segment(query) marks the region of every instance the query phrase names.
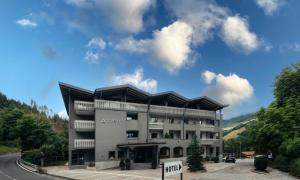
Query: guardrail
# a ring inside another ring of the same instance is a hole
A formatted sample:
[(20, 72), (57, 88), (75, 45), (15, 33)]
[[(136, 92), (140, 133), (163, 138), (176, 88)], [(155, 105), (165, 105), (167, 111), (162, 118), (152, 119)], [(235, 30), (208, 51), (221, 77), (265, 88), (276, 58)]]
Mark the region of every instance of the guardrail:
[[(23, 160), (24, 159), (19, 158), (19, 160), (18, 160), (21, 166), (25, 166), (23, 165), (28, 166), (28, 167), (23, 167), (31, 171), (38, 172), (38, 168), (39, 166), (28, 162)], [(30, 169), (27, 168), (29, 167)]]
[(149, 129), (164, 129), (164, 123), (158, 122), (154, 123), (156, 122), (150, 122), (149, 125)]
[(183, 115), (184, 109), (185, 108), (179, 108), (173, 107), (163, 106), (151, 105), (150, 108), (150, 113), (166, 114), (177, 115)]

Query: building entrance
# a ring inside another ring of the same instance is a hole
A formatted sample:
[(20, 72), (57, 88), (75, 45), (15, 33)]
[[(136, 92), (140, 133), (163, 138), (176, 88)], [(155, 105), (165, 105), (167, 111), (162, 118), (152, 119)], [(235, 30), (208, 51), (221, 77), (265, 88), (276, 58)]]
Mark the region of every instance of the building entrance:
[(133, 150), (133, 159), (134, 163), (150, 163), (152, 162), (152, 158), (153, 148), (151, 147), (135, 147)]

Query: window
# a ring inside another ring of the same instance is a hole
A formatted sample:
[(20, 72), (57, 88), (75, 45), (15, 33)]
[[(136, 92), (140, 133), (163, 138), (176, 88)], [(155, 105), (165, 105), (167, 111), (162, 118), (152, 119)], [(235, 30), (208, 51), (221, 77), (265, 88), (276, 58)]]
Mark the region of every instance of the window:
[(174, 133), (172, 132), (170, 132), (169, 135), (171, 139), (174, 139)]
[(115, 151), (109, 151), (109, 152), (108, 156), (110, 160), (116, 159), (115, 158)]
[(189, 133), (186, 132), (186, 139), (189, 139)]
[(159, 153), (160, 157), (161, 158), (170, 158), (170, 149), (167, 147), (163, 147), (161, 148), (160, 149), (160, 155)]
[(151, 118), (150, 121), (152, 123), (157, 123), (158, 122), (158, 118)]
[(127, 131), (127, 138), (137, 138), (138, 136), (138, 131)]
[(210, 137), (209, 135), (210, 139), (212, 139), (214, 138), (214, 134), (213, 133), (209, 133)]
[(178, 124), (181, 124), (181, 120), (179, 118), (177, 121)]
[(127, 120), (138, 120), (138, 114), (136, 113), (127, 113)]
[(195, 121), (194, 119), (193, 124), (196, 125), (197, 123), (196, 119)]
[(181, 147), (175, 147), (174, 150), (174, 157), (183, 157), (183, 148)]
[(216, 138), (216, 139), (220, 139), (220, 134), (218, 133), (215, 134)]
[(174, 124), (174, 118), (170, 118), (169, 121), (170, 124)]
[(158, 137), (158, 133), (151, 133), (151, 138), (154, 139)]

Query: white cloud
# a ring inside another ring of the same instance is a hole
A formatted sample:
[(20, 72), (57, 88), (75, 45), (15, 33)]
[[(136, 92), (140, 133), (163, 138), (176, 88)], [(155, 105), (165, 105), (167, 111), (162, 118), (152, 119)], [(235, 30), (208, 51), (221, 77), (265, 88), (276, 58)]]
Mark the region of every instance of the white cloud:
[(115, 45), (115, 49), (120, 50), (127, 51), (131, 53), (144, 53), (148, 52), (149, 46), (151, 42), (151, 41), (147, 39), (143, 40), (136, 40), (131, 36), (126, 38), (125, 38), (121, 40), (118, 44)]
[(246, 19), (241, 17), (238, 15), (234, 16), (231, 16), (226, 19), (222, 27), (221, 37), (226, 44), (232, 47), (237, 49), (241, 48), (246, 52), (250, 52), (256, 50), (263, 43), (258, 39), (257, 35), (249, 30), (249, 25)]
[(280, 52), (285, 52), (289, 51), (300, 52), (300, 44), (296, 42), (294, 43), (290, 43), (282, 45), (279, 46)]
[(213, 80), (216, 78), (216, 74), (210, 71), (207, 70), (205, 71), (201, 74), (201, 76), (205, 83), (210, 84), (212, 81)]
[(37, 23), (29, 19), (23, 18), (18, 20), (17, 19), (16, 23), (21, 26), (24, 27), (36, 27), (39, 25)]
[(130, 84), (135, 86), (148, 92), (156, 92), (157, 88), (157, 81), (153, 79), (143, 79), (144, 73), (143, 69), (141, 68), (137, 68), (134, 72), (133, 74), (127, 74), (117, 75), (113, 74), (111, 77), (111, 84), (114, 85)]
[(208, 72), (213, 75), (211, 80), (206, 84), (208, 84), (204, 92), (204, 94), (213, 98), (219, 101), (224, 104), (229, 104), (231, 108), (232, 107), (235, 107), (249, 100), (253, 97), (254, 93), (254, 90), (252, 86), (247, 79), (239, 77), (237, 74), (229, 74), (228, 76), (221, 74), (216, 74), (210, 71), (205, 71), (202, 75), (203, 80), (207, 82), (206, 76), (203, 74), (207, 74), (207, 72)]
[(93, 38), (89, 41), (87, 46), (93, 48), (105, 49), (106, 45), (106, 43), (102, 38), (98, 37), (95, 37)]
[(186, 23), (193, 27), (192, 42), (196, 45), (205, 43), (208, 39), (212, 38), (214, 33), (214, 29), (215, 29), (221, 26), (223, 21), (228, 15), (229, 11), (225, 8), (218, 5), (212, 1), (202, 0), (204, 1), (190, 0), (184, 0), (186, 1), (178, 0), (167, 0), (167, 4), (166, 7), (170, 9), (177, 19)]
[(285, 4), (286, 0), (256, 0), (256, 4), (260, 7), (264, 9), (264, 10), (267, 15), (271, 15), (277, 10)]
[(73, 5), (80, 7), (90, 7), (92, 5), (92, 1), (90, 0), (66, 0), (67, 5), (68, 4)]
[(87, 51), (85, 55), (85, 58), (89, 63), (94, 64), (99, 64), (100, 60), (99, 59), (99, 54), (97, 53), (95, 53), (91, 51)]
[(58, 116), (62, 118), (63, 119), (69, 119), (68, 115), (65, 109), (63, 110), (59, 112), (58, 111)]
[(153, 35), (153, 39), (149, 39), (137, 40), (131, 37), (126, 38), (120, 41), (115, 47), (119, 50), (125, 50), (130, 52), (143, 53), (149, 53), (152, 57), (153, 63), (161, 66), (171, 73), (174, 73), (191, 62), (192, 61), (188, 59), (191, 53), (191, 37), (193, 30), (191, 26), (184, 22), (176, 21), (170, 25), (162, 28), (161, 30), (154, 31)]

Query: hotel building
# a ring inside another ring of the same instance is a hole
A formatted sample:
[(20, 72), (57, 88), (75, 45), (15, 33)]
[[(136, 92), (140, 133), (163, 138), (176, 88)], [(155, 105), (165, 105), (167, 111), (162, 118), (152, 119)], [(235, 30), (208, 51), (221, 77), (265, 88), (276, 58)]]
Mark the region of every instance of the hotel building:
[(154, 94), (148, 93), (131, 85), (124, 85), (101, 88), (91, 91), (63, 83), (59, 83), (65, 107), (69, 116), (69, 165), (72, 166), (95, 164), (97, 169), (104, 169), (118, 166), (121, 158), (130, 158), (133, 164), (138, 163), (148, 164), (159, 163), (167, 161), (178, 160), (186, 161), (186, 157), (189, 152), (188, 146), (194, 136), (198, 138), (203, 152), (203, 156), (216, 157), (221, 158), (223, 153), (222, 132), (223, 121), (222, 116), (222, 109), (227, 105), (223, 105), (205, 96), (192, 99), (189, 99), (172, 91)]

